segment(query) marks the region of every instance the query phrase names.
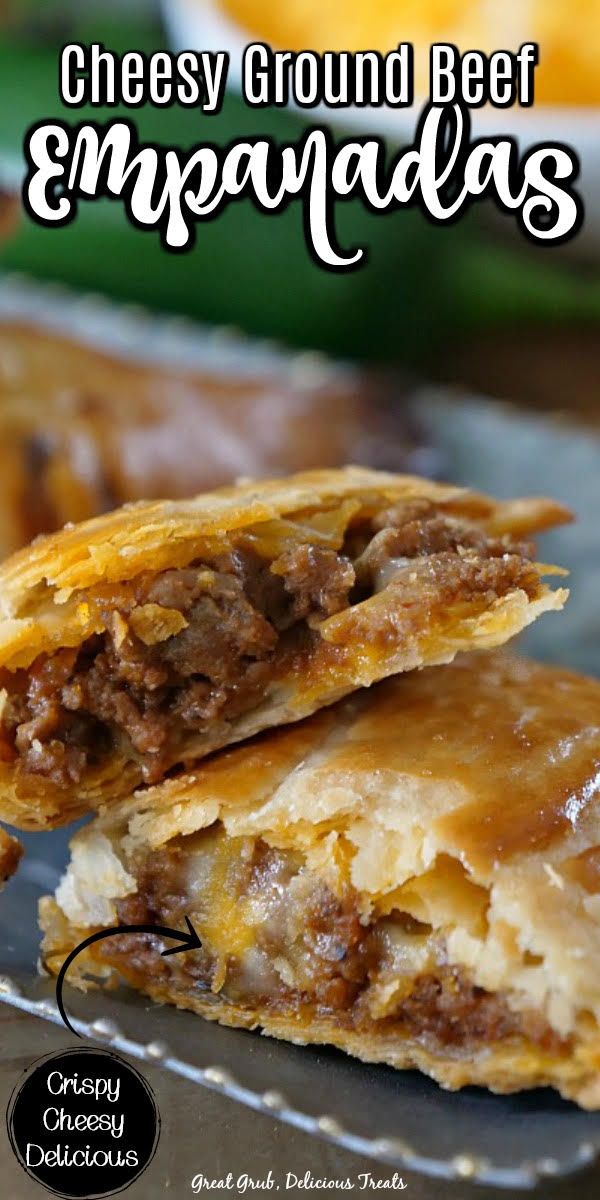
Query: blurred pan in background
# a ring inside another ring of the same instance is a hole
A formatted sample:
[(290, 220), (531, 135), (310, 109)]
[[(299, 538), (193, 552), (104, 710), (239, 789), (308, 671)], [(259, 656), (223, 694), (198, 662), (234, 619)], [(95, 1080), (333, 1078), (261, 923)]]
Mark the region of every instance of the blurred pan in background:
[[(109, 339), (101, 350), (85, 339), (67, 336), (38, 322), (12, 318), (10, 285), (0, 297), (0, 557), (36, 536), (136, 499), (187, 496), (243, 476), (282, 474), (316, 466), (334, 466), (352, 462), (393, 470), (426, 471), (436, 468), (436, 456), (428, 455), (425, 435), (406, 402), (407, 389), (396, 372), (348, 366), (319, 355), (282, 353), (224, 332), (196, 329), (190, 336), (194, 365), (180, 365), (177, 356), (163, 364), (151, 361), (150, 346), (166, 323), (157, 318), (147, 325), (138, 317), (137, 328), (146, 331), (147, 354), (143, 353), (143, 336), (135, 353), (112, 352)], [(75, 297), (63, 304), (65, 329), (72, 327), (74, 314), (86, 313), (86, 301)], [(111, 308), (113, 343), (128, 324), (122, 310)], [(56, 302), (50, 291), (38, 301), (56, 325)], [(91, 335), (97, 324), (97, 302), (87, 303)]]

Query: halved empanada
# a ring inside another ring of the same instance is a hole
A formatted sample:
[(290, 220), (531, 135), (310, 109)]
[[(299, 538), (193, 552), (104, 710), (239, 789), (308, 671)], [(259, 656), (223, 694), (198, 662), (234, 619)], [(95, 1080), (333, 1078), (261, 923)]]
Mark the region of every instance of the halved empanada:
[(35, 542), (0, 569), (0, 683), (5, 689), (0, 731), (0, 814), (17, 826), (34, 828), (65, 822), (87, 808), (131, 792), (140, 782), (156, 782), (171, 769), (269, 727), (296, 720), (352, 691), (393, 673), (452, 660), (459, 650), (501, 644), (546, 610), (562, 608), (567, 592), (550, 590), (540, 578), (547, 569), (532, 562), (532, 547), (519, 539), (568, 516), (561, 507), (543, 499), (497, 503), (475, 493), (414, 478), (351, 468), (246, 484), (183, 501), (136, 504)]
[(127, 934), (100, 941), (76, 959), (69, 977), (84, 984), (86, 974), (120, 976), (159, 1001), (169, 1001), (226, 1024), (244, 1026), (298, 1042), (331, 1043), (364, 1059), (424, 1070), (450, 1089), (477, 1083), (501, 1092), (549, 1084), (584, 1106), (600, 1109), (600, 684), (569, 672), (495, 654), (463, 657), (444, 669), (412, 673), (378, 685), (300, 723), (217, 755), (197, 771), (143, 791), (102, 814), (74, 836), (70, 865), (55, 897), (41, 902), (45, 962), (56, 973), (68, 952), (93, 929), (124, 923), (156, 923), (182, 929), (190, 916), (203, 948), (163, 959), (160, 935)]

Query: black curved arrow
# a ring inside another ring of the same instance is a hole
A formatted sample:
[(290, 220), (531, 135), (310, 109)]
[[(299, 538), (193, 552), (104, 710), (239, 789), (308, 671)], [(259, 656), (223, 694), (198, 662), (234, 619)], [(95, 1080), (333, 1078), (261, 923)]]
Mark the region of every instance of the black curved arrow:
[(201, 941), (188, 916), (184, 918), (188, 928), (188, 933), (160, 925), (146, 924), (138, 924), (120, 925), (101, 930), (91, 935), (74, 948), (62, 964), (56, 983), (56, 996), (57, 1006), (63, 1021), (69, 1030), (76, 1036), (80, 1036), (71, 1024), (66, 1013), (62, 997), (63, 984), (68, 970), (75, 957), (83, 950), (95, 942), (107, 937), (123, 934), (142, 933), (153, 934), (164, 938), (175, 939), (182, 944), (160, 952), (163, 957), (201, 947)]

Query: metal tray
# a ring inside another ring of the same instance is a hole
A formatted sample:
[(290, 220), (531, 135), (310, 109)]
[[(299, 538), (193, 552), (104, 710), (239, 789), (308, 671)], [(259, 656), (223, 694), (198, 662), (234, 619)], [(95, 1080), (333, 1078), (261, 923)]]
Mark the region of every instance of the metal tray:
[[(592, 1164), (600, 1154), (600, 1114), (584, 1113), (547, 1090), (500, 1098), (473, 1087), (452, 1095), (418, 1074), (365, 1065), (333, 1050), (302, 1048), (204, 1022), (191, 1015), (151, 1004), (124, 988), (112, 993), (65, 991), (65, 997), (78, 1032), (174, 1072), (194, 1082), (377, 1161), (444, 1179), (461, 1179), (513, 1189), (531, 1188), (550, 1177), (565, 1176)], [(450, 476), (499, 494), (550, 492), (579, 510), (580, 524), (550, 535), (542, 552), (571, 567), (573, 594), (565, 615), (544, 618), (523, 638), (523, 648), (539, 657), (569, 663), (600, 674), (600, 620), (596, 603), (600, 578), (600, 440), (585, 431), (476, 398), (423, 389), (418, 402), (424, 418), (435, 431), (436, 446), (449, 466)], [(13, 278), (0, 284), (0, 313), (32, 317), (123, 353), (166, 358), (193, 353), (195, 339), (210, 336), (220, 357), (235, 347), (237, 339), (135, 312), (126, 313), (102, 300), (74, 297)], [(24, 835), (27, 853), (19, 873), (8, 885), (0, 902), (0, 1000), (59, 1024), (52, 982), (38, 977), (36, 967), (39, 942), (35, 909), (40, 895), (53, 891), (67, 856), (67, 833)], [(261, 355), (276, 353), (269, 347), (257, 348)]]

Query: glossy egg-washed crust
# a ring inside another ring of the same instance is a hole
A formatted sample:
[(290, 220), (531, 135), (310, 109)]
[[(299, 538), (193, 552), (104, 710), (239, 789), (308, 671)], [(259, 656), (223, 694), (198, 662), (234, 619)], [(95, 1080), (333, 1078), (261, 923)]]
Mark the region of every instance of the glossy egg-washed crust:
[[(186, 500), (137, 503), (40, 539), (8, 560), (0, 569), (0, 667), (10, 671), (30, 665), (38, 655), (77, 645), (106, 627), (93, 599), (95, 586), (134, 578), (138, 573), (180, 567), (230, 549), (238, 534), (252, 535), (266, 557), (275, 557), (301, 538), (338, 549), (349, 522), (405, 500), (424, 499), (433, 502), (443, 513), (472, 522), (493, 537), (524, 537), (571, 518), (565, 508), (547, 499), (531, 499), (497, 502), (478, 493), (421, 479), (351, 467), (341, 470), (320, 470), (276, 480), (244, 483)], [(530, 589), (510, 585), (503, 596), (467, 593), (452, 604), (445, 599), (443, 585), (424, 568), (423, 603), (404, 610), (401, 590), (392, 580), (379, 593), (320, 622), (320, 638), (305, 659), (274, 680), (259, 707), (231, 722), (226, 733), (209, 730), (191, 747), (190, 760), (274, 726), (300, 719), (354, 690), (401, 671), (451, 661), (459, 650), (490, 648), (502, 644), (545, 611), (561, 609), (568, 593), (562, 587), (552, 591), (542, 580), (542, 574), (561, 573), (558, 568), (529, 564)], [(142, 781), (138, 764), (115, 752), (74, 786), (57, 786), (49, 779), (19, 772), (19, 764), (0, 763), (0, 816), (21, 828), (43, 828), (64, 823), (113, 796), (128, 794)]]
[[(200, 991), (174, 971), (172, 979), (136, 972), (126, 956), (107, 964), (107, 942), (80, 957), (73, 968), (76, 983), (88, 967), (111, 976), (111, 965), (142, 991), (226, 1024), (239, 1025), (298, 1042), (329, 1042), (367, 1060), (421, 1068), (450, 1089), (472, 1083), (504, 1091), (549, 1084), (587, 1108), (600, 1108), (600, 683), (572, 673), (500, 653), (460, 658), (442, 671), (429, 669), (382, 683), (304, 721), (227, 751), (205, 763), (203, 769), (145, 790), (104, 812), (75, 836), (69, 886), (41, 903), (47, 969), (57, 972), (67, 952), (93, 928), (114, 923), (117, 902), (135, 890), (135, 864), (145, 855), (167, 853), (171, 843), (186, 851), (184, 837), (220, 823), (227, 837), (260, 838), (270, 846), (303, 854), (307, 866), (337, 895), (351, 887), (364, 922), (394, 909), (426, 923), (446, 940), (448, 962), (466, 971), (476, 986), (505, 999), (512, 1011), (536, 1013), (559, 1038), (554, 1047), (520, 1036), (437, 1049), (424, 1039), (400, 1036), (386, 1025), (361, 1032), (335, 1014), (308, 1005), (290, 1013), (235, 1003)], [(221, 935), (225, 952), (236, 936), (224, 917)], [(486, 907), (484, 926), (474, 921), (473, 896)]]

